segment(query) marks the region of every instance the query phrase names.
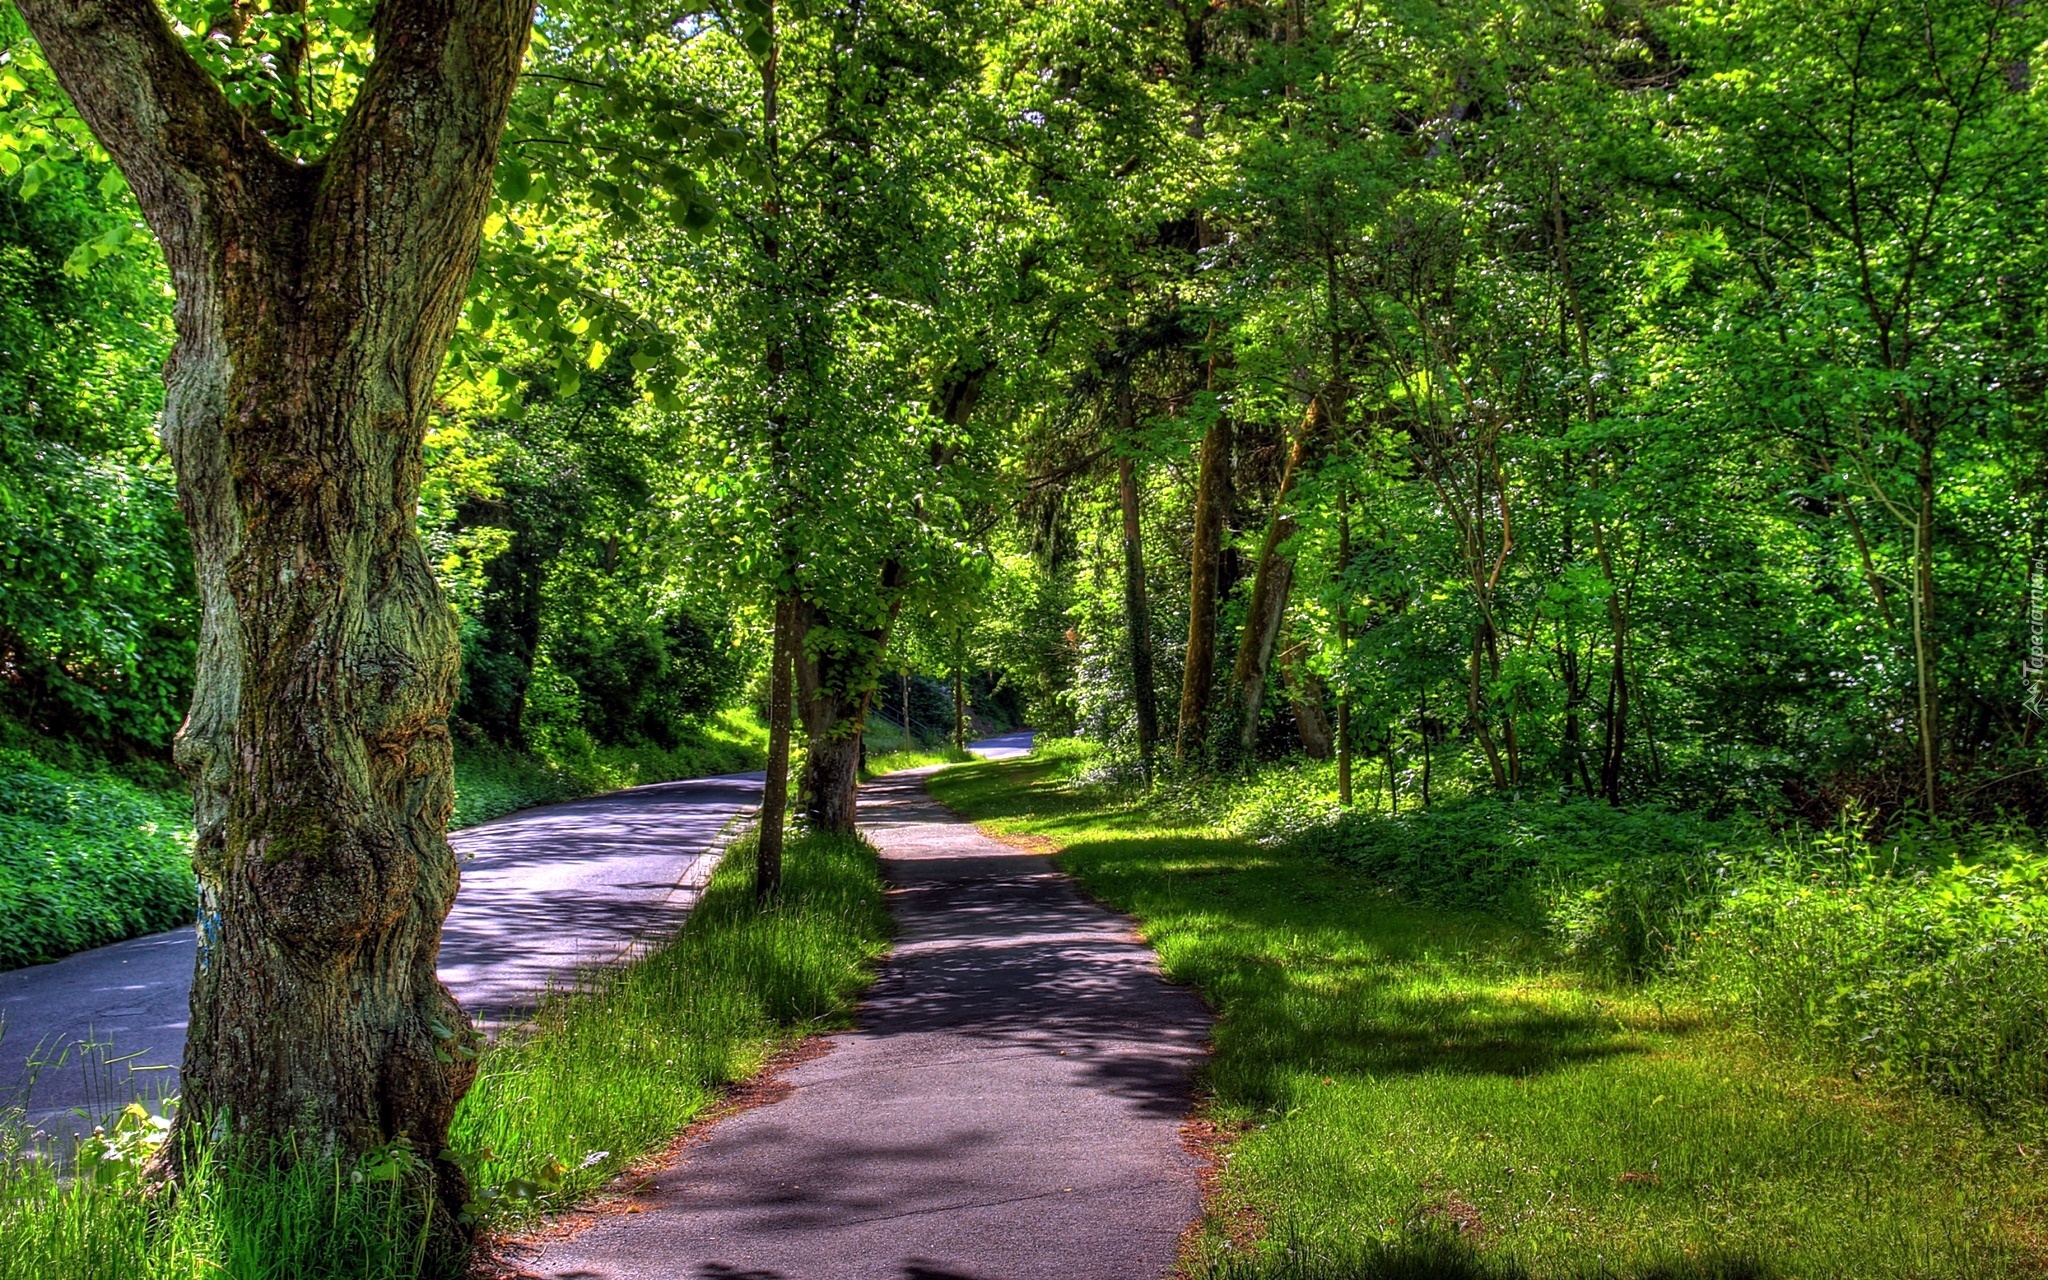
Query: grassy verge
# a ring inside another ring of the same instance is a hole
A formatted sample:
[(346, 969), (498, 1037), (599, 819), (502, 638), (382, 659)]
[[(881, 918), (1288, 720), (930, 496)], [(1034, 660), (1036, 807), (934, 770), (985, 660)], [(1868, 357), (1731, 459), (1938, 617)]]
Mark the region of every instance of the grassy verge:
[(674, 747), (597, 745), (580, 733), (530, 754), (486, 746), (459, 748), (456, 760), (456, 804), (451, 828), (467, 827), (519, 809), (649, 783), (754, 770), (765, 766), (767, 731), (750, 709), (728, 709), (698, 724)]
[(181, 794), (147, 788), (113, 774), (77, 775), (48, 766), (19, 750), (0, 751), (0, 970), (49, 961), (68, 953), (191, 922), (196, 902), (191, 866), (190, 806)]
[[(730, 1084), (757, 1070), (780, 1045), (845, 1020), (888, 938), (888, 919), (872, 849), (855, 839), (806, 837), (789, 844), (782, 900), (765, 913), (753, 908), (750, 847), (735, 847), (674, 943), (634, 965), (602, 976), (592, 989), (548, 999), (530, 1025), (485, 1051), (478, 1080), (458, 1114), (450, 1145), (473, 1165), (477, 1213), (487, 1226), (511, 1224), (571, 1202), (668, 1139)], [(224, 1164), (204, 1164), (174, 1202), (149, 1204), (140, 1193), (140, 1170), (153, 1130), (138, 1110), (89, 1154), (82, 1176), (60, 1182), (46, 1160), (0, 1159), (0, 1280), (197, 1280), (399, 1280), (420, 1275), (425, 1258), (414, 1210), (382, 1175), (407, 1157), (387, 1150), (347, 1169), (313, 1159), (282, 1175), (260, 1175)]]
[(1208, 1111), (1237, 1135), (1190, 1266), (1216, 1277), (1986, 1277), (2041, 1273), (2041, 1158), (1948, 1102), (1870, 1086), (1791, 1059), (1675, 983), (1617, 987), (1565, 963), (1545, 936), (1492, 913), (1424, 905), (1392, 893), (1366, 869), (1287, 843), (1265, 845), (1185, 825), (1096, 789), (1066, 785), (1084, 762), (1069, 758), (971, 765), (938, 776), (933, 793), (996, 830), (1045, 836), (1062, 846), (1061, 864), (1098, 897), (1137, 916), (1170, 975), (1198, 986), (1218, 1013)]
[(976, 758), (966, 751), (949, 745), (940, 747), (899, 749), (880, 753), (869, 752), (863, 770), (863, 778), (872, 778), (909, 769), (969, 762)]
[[(191, 923), (197, 901), (192, 874), (190, 804), (181, 784), (168, 767), (140, 771), (139, 780), (99, 767), (73, 750), (75, 769), (58, 768), (25, 750), (0, 749), (0, 970), (56, 960), (68, 954)], [(757, 769), (765, 762), (765, 730), (749, 710), (729, 710), (704, 722), (674, 748), (593, 746), (586, 739), (553, 753), (529, 754), (484, 746), (458, 749), (455, 765), (456, 802), (450, 828), (464, 828), (519, 809), (645, 783)]]

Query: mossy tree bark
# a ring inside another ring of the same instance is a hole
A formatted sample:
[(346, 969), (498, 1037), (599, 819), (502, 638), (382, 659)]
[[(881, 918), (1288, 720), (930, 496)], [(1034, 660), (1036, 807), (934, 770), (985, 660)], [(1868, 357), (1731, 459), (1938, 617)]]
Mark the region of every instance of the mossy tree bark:
[[(66, 92), (129, 181), (164, 250), (178, 297), (163, 424), (193, 542), (203, 612), (196, 691), (175, 752), (195, 791), (200, 939), (178, 1133), (194, 1137), (211, 1124), (251, 1140), (350, 1153), (402, 1139), (432, 1158), (473, 1075), (465, 1017), (435, 975), (440, 929), (459, 877), (445, 834), (453, 797), (447, 716), (457, 684), (457, 631), (414, 528), (429, 399), (473, 271), (495, 155), (531, 25), (532, 0), (433, 0), (377, 7), (374, 62), (326, 157), (310, 163), (285, 156), (191, 56), (154, 0), (25, 0), (20, 6)], [(458, 1172), (438, 1169), (441, 1205), (453, 1209), (464, 1193)]]

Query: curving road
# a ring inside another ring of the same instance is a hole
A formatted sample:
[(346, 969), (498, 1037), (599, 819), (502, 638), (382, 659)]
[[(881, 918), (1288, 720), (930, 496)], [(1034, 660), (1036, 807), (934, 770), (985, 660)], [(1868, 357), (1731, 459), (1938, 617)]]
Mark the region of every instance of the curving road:
[[(707, 856), (730, 821), (759, 806), (763, 774), (753, 773), (657, 784), (524, 811), (455, 833), (450, 840), (463, 860), (461, 889), (444, 929), (440, 974), (464, 1005), (486, 1024), (504, 1022), (592, 965), (616, 961), (681, 924), (714, 864)], [(51, 964), (0, 973), (0, 1110), (22, 1106), (32, 1127), (80, 1128), (79, 1112), (98, 1116), (138, 1099), (149, 1102), (176, 1092), (194, 954), (194, 932), (183, 928), (81, 953)]]

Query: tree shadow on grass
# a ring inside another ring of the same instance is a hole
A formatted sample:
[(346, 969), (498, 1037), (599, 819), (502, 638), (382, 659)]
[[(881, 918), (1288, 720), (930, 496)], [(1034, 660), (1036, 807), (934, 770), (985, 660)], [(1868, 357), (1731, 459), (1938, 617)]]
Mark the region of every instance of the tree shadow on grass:
[[(1406, 1234), (1398, 1239), (1335, 1249), (1318, 1244), (1288, 1243), (1274, 1249), (1228, 1257), (1197, 1273), (1201, 1280), (1530, 1280), (1531, 1273), (1514, 1259), (1486, 1255), (1451, 1230), (1434, 1229)], [(1742, 1254), (1661, 1260), (1620, 1270), (1605, 1269), (1575, 1273), (1579, 1280), (1773, 1280), (1777, 1272), (1762, 1261)]]
[(1238, 1102), (1271, 1103), (1290, 1075), (1488, 1075), (1524, 1079), (1645, 1050), (1594, 1003), (1549, 988), (1541, 945), (1527, 933), (1493, 917), (1410, 906), (1373, 889), (1357, 873), (1316, 860), (1207, 837), (1081, 840), (1065, 849), (1059, 862), (1114, 905), (1140, 911), (1177, 980), (1193, 983), (1227, 1016), (1217, 1028), (1212, 1082)]

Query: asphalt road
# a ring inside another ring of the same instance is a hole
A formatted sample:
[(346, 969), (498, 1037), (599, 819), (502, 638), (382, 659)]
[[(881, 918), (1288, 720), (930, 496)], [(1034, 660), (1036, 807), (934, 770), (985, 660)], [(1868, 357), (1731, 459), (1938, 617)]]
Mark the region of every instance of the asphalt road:
[[(888, 776), (862, 789), (861, 828), (881, 851), (900, 942), (861, 1008), (858, 1030), (832, 1037), (829, 1050), (781, 1076), (780, 1099), (724, 1119), (634, 1195), (629, 1210), (517, 1261), (531, 1273), (559, 1280), (1122, 1280), (1164, 1276), (1175, 1265), (1179, 1235), (1200, 1211), (1198, 1164), (1179, 1142), (1210, 1021), (1194, 994), (1166, 984), (1127, 920), (1086, 899), (1046, 859), (997, 843), (930, 801), (921, 769)], [(977, 743), (988, 754), (1016, 746)]]
[(1017, 758), (1028, 754), (1034, 738), (1034, 730), (1022, 729), (969, 744), (969, 752), (993, 760)]
[[(573, 802), (527, 810), (452, 834), (451, 841), (463, 861), (461, 890), (444, 929), (440, 973), (464, 1005), (487, 1024), (516, 1017), (553, 984), (565, 983), (593, 964), (612, 962), (681, 924), (708, 874), (706, 854), (730, 819), (759, 805), (762, 774), (754, 773), (650, 785)], [(152, 1101), (176, 1092), (195, 946), (193, 931), (183, 928), (81, 953), (51, 964), (0, 973), (0, 1109), (23, 1106), (32, 1126), (81, 1128), (77, 1112), (100, 1115), (138, 1099)]]

